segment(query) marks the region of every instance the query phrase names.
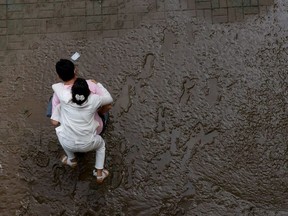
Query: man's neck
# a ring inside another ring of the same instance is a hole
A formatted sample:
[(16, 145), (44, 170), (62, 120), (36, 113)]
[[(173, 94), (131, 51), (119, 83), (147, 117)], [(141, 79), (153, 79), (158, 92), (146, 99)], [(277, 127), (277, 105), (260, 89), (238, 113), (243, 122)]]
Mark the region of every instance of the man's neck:
[(68, 81), (64, 82), (64, 85), (73, 85), (76, 79), (76, 77), (74, 77), (74, 78)]

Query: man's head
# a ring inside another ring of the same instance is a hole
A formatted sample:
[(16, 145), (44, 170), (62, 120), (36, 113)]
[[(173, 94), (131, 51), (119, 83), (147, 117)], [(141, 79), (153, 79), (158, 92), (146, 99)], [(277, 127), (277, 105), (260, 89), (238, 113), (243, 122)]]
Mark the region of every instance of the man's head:
[(74, 64), (70, 60), (64, 59), (59, 59), (61, 60), (56, 63), (56, 71), (60, 79), (61, 79), (65, 82), (71, 80), (75, 77), (75, 68)]

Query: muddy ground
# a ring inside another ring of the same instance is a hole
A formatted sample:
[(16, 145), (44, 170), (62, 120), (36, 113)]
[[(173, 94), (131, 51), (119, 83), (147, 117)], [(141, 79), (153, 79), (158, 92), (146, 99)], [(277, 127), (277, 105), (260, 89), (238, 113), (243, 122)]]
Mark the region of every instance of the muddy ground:
[[(220, 215), (288, 215), (288, 165), (287, 88), (288, 28), (287, 1), (278, 0), (265, 15), (251, 17), (241, 22), (216, 24), (180, 13), (170, 14), (165, 21), (152, 23), (147, 16), (138, 27), (116, 38), (86, 38), (74, 40), (65, 36), (42, 35), (41, 42), (30, 52), (18, 52), (15, 58), (11, 56), (8, 64), (1, 65), (1, 89), (0, 188), (0, 215), (76, 215), (178, 215)], [(114, 97), (109, 125), (104, 135), (107, 145), (106, 166), (112, 174), (103, 185), (97, 185), (92, 175), (95, 153), (79, 154), (79, 166), (74, 170), (61, 164), (59, 158), (62, 153), (53, 128), (45, 116), (47, 101), (52, 92), (51, 86), (57, 79), (54, 69), (55, 62), (61, 58), (68, 58), (76, 51), (81, 53), (78, 65), (80, 76), (96, 79), (105, 85)], [(13, 64), (17, 56), (17, 63)]]

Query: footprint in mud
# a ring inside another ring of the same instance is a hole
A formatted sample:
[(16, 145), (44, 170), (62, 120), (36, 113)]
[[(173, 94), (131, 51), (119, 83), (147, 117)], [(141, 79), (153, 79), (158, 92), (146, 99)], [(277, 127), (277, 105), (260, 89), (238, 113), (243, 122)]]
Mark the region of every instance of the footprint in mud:
[(185, 170), (185, 166), (187, 169), (187, 164), (196, 153), (201, 150), (201, 148), (207, 144), (212, 143), (214, 142), (214, 138), (218, 135), (218, 132), (215, 130), (210, 131), (206, 133), (204, 131), (203, 125), (200, 123), (198, 123), (193, 129), (194, 134), (191, 135), (190, 138), (183, 147), (183, 148), (187, 148), (182, 152), (185, 152), (181, 160), (181, 165), (183, 170)]
[(144, 62), (142, 66), (143, 69), (138, 77), (135, 79), (128, 77), (126, 81), (126, 85), (124, 85), (122, 89), (119, 97), (115, 103), (115, 105), (113, 109), (115, 114), (119, 116), (120, 116), (124, 113), (127, 113), (131, 107), (133, 103), (132, 102), (132, 97), (136, 95), (137, 95), (140, 101), (144, 102), (147, 95), (141, 94), (142, 90), (141, 90), (144, 86), (148, 85), (147, 84), (145, 80), (153, 76), (153, 72), (155, 57), (153, 53), (147, 53), (145, 57)]
[(124, 113), (127, 113), (131, 107), (132, 105), (132, 99), (131, 101), (132, 95), (136, 94), (135, 93), (135, 85), (134, 81), (130, 78), (127, 79), (127, 84), (123, 87), (119, 97), (115, 103), (113, 110), (119, 117)]
[(143, 70), (141, 72), (141, 74), (140, 74), (138, 79), (146, 79), (152, 77), (153, 73), (153, 72), (155, 57), (153, 53), (149, 53), (147, 54), (146, 54), (143, 65), (142, 66)]
[(156, 113), (157, 113), (156, 122), (156, 126), (154, 130), (157, 133), (163, 132), (165, 129), (165, 108), (161, 107), (159, 107)]
[(34, 161), (37, 165), (38, 166), (43, 167), (47, 167), (49, 163), (50, 160), (48, 155), (43, 152), (41, 152), (39, 151), (34, 157)]
[(8, 152), (13, 154), (17, 154), (17, 155), (21, 153), (22, 149), (21, 146), (13, 144), (6, 144), (4, 147), (4, 149)]
[(14, 84), (13, 82), (12, 85), (11, 84), (13, 91), (11, 92), (15, 93), (13, 95), (14, 99), (18, 99), (22, 98), (22, 95), (25, 89), (23, 82), (24, 82), (24, 78), (19, 76), (14, 80)]
[[(180, 101), (179, 102), (183, 104), (186, 104), (191, 101), (191, 97), (193, 96), (195, 97), (197, 96), (193, 94), (193, 88), (195, 87), (196, 83), (196, 79), (194, 78), (191, 79), (186, 77), (182, 85), (182, 93), (180, 97)], [(196, 98), (195, 100), (197, 100)]]
[(62, 180), (61, 180), (65, 174), (66, 172), (65, 168), (64, 167), (57, 164), (56, 163), (53, 167), (53, 180), (54, 186), (58, 186), (61, 187), (61, 184)]
[(218, 94), (217, 79), (215, 78), (211, 79), (209, 79), (208, 82), (206, 98), (208, 102), (210, 105), (214, 105), (217, 100)]
[(123, 166), (123, 158), (121, 153), (120, 153), (115, 148), (109, 152), (110, 154), (110, 155), (106, 157), (106, 161), (105, 163), (110, 173), (110, 175), (107, 181), (111, 187), (111, 189), (115, 189), (117, 188), (121, 185), (123, 178), (123, 172), (122, 174)]
[(170, 151), (172, 155), (178, 154), (177, 153), (179, 143), (180, 131), (180, 129), (176, 128), (177, 129), (173, 129), (171, 135), (171, 144)]

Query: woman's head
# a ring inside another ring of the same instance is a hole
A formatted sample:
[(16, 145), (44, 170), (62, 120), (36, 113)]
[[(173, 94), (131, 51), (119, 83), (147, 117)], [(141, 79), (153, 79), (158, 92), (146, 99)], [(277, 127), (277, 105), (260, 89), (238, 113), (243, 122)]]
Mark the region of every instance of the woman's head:
[(83, 104), (87, 99), (90, 94), (90, 91), (87, 83), (85, 79), (81, 78), (77, 78), (74, 83), (71, 90), (72, 92), (72, 102), (73, 102), (79, 105)]

